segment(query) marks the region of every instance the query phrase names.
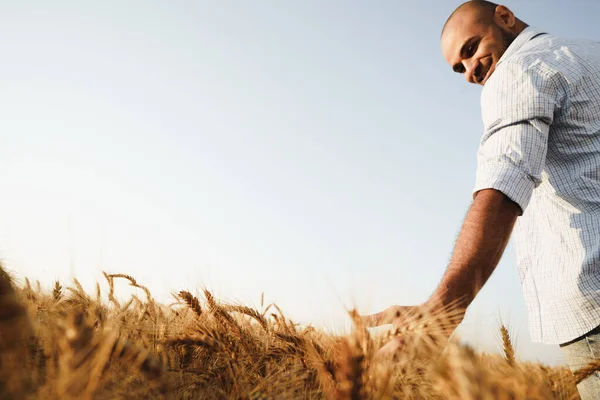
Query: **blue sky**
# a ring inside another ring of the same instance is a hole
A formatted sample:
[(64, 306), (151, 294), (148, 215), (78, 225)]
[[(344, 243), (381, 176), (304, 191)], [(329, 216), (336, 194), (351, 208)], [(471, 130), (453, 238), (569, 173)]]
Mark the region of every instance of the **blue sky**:
[[(9, 269), (50, 286), (53, 280), (79, 278), (88, 288), (101, 279), (101, 271), (129, 273), (150, 287), (157, 297), (168, 301), (171, 290), (209, 288), (226, 300), (258, 303), (262, 291), (268, 301), (276, 301), (294, 320), (336, 330), (347, 322), (343, 308), (357, 305), (362, 312), (378, 311), (391, 304), (414, 304), (426, 300), (444, 272), (460, 225), (470, 203), (475, 170), (475, 155), (482, 130), (479, 103), (480, 88), (467, 83), (447, 66), (439, 50), (439, 32), (448, 15), (460, 2), (335, 1), (237, 1), (117, 2), (1, 2), (0, 12), (1, 89), (0, 94), (0, 255)], [(473, 306), (459, 333), (483, 349), (495, 349), (500, 315), (516, 335), (520, 357), (562, 363), (558, 349), (529, 343), (525, 310), (511, 244), (500, 266)], [(507, 5), (524, 21), (557, 35), (600, 39), (597, 20), (600, 4), (580, 0), (568, 2), (534, 0)]]

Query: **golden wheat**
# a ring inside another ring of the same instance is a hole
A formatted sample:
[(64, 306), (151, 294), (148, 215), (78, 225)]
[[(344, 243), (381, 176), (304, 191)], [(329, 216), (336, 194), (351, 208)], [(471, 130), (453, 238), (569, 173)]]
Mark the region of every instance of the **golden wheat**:
[(503, 350), (507, 361), (510, 366), (515, 366), (515, 354), (514, 347), (507, 328), (503, 323), (500, 327), (500, 330)]
[[(287, 318), (275, 303), (265, 306), (262, 294), (259, 309), (237, 304), (223, 304), (204, 288), (204, 301), (186, 291), (175, 292), (178, 303), (167, 306), (156, 302), (148, 289), (128, 274), (105, 274), (109, 289), (104, 298), (99, 286), (91, 297), (76, 280), (68, 287), (57, 281), (48, 293), (26, 280), (22, 288), (15, 288), (9, 276), (0, 268), (0, 399), (167, 399), (288, 399), (385, 399), (564, 399), (577, 398), (575, 383), (596, 370), (597, 364), (573, 374), (565, 367), (550, 368), (543, 365), (517, 361), (508, 331), (501, 327), (505, 356), (478, 353), (456, 340), (445, 342), (436, 339), (460, 312), (449, 309), (446, 314), (413, 315), (388, 335), (376, 335), (365, 327), (356, 311), (349, 311), (355, 326), (351, 334), (339, 336), (325, 333), (310, 326), (304, 327)], [(114, 279), (124, 279), (145, 293), (143, 300), (133, 295), (122, 304), (116, 297)], [(392, 341), (402, 341), (402, 346), (392, 359), (377, 358), (378, 349)]]

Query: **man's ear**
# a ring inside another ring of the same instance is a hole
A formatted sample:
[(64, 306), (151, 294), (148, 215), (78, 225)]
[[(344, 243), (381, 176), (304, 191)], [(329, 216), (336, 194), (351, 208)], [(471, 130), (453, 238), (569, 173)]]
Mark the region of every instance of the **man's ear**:
[(495, 23), (499, 26), (507, 29), (512, 30), (516, 23), (516, 19), (514, 13), (510, 9), (502, 5), (496, 7), (493, 18)]

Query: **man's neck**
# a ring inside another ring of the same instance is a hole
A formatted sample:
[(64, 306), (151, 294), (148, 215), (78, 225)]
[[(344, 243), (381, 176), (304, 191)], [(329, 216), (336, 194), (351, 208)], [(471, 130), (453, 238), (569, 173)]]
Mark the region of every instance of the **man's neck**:
[(518, 19), (516, 19), (515, 24), (513, 29), (513, 33), (517, 36), (523, 32), (529, 25), (522, 21)]

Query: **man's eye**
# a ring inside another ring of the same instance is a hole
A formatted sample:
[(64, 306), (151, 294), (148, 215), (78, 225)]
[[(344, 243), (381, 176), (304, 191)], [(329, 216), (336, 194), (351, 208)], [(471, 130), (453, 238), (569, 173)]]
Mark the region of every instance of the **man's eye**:
[(477, 48), (478, 42), (474, 42), (469, 47), (468, 46), (467, 53), (469, 57), (473, 56)]

